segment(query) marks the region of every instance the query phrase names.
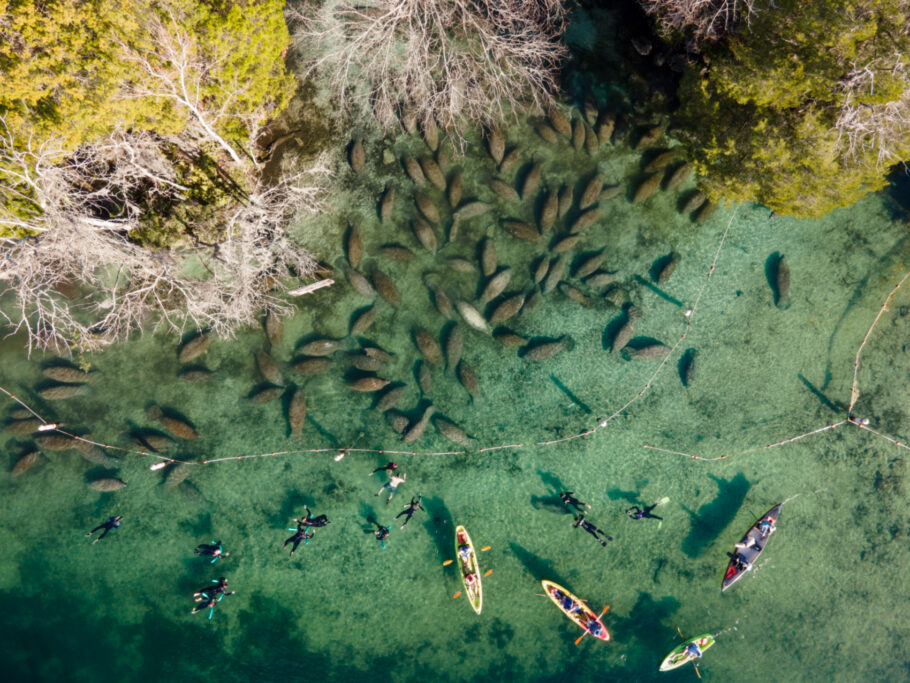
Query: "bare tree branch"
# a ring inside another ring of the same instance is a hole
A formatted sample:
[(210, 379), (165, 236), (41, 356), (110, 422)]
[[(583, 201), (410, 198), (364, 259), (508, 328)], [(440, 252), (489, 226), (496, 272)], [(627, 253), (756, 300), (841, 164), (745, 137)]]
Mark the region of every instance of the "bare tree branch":
[(654, 15), (660, 29), (664, 34), (681, 33), (689, 35), (696, 44), (706, 41), (714, 41), (731, 30), (742, 20), (747, 20), (756, 13), (756, 0), (639, 0), (646, 13)]

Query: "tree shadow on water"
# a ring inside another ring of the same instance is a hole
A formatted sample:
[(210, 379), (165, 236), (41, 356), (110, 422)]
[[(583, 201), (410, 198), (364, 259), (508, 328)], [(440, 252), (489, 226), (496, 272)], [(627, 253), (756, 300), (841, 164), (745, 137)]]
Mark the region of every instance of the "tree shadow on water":
[(711, 543), (716, 539), (737, 514), (751, 485), (744, 475), (740, 473), (728, 481), (709, 475), (718, 485), (719, 491), (714, 500), (700, 507), (697, 512), (684, 508), (692, 518), (692, 524), (689, 534), (682, 544), (682, 550), (689, 558), (696, 558)]

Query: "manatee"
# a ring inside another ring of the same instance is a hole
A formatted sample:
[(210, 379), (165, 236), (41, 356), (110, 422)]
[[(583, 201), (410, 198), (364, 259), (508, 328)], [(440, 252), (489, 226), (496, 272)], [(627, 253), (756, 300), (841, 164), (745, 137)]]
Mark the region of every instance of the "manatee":
[(454, 172), (449, 179), (446, 196), (451, 208), (455, 209), (461, 201), (463, 194), (463, 183), (461, 170), (459, 169)]
[(440, 287), (436, 278), (428, 274), (424, 280), (431, 292), (433, 301), (439, 313), (446, 318), (451, 320), (454, 316), (454, 310), (450, 299)]
[(185, 463), (176, 463), (171, 467), (169, 468), (165, 476), (164, 485), (169, 488), (173, 488), (178, 486), (186, 480), (192, 470), (192, 466)]
[(466, 361), (462, 360), (457, 367), (457, 374), (459, 381), (472, 398), (477, 399), (481, 394), (481, 389), (475, 371)]
[(292, 436), (300, 436), (306, 415), (306, 399), (302, 392), (299, 388), (295, 388), (288, 405), (287, 417)]
[(503, 230), (519, 240), (525, 241), (533, 243), (538, 241), (540, 237), (540, 233), (530, 225), (522, 221), (514, 220), (505, 220), (501, 222)]
[(558, 287), (559, 291), (567, 298), (572, 301), (587, 307), (591, 307), (591, 301), (582, 291), (566, 282), (559, 282)]
[(434, 425), (441, 435), (448, 440), (458, 445), (466, 447), (471, 447), (474, 442), (461, 428), (452, 422), (444, 418), (438, 416), (433, 421)]
[(460, 327), (456, 324), (450, 325), (446, 335), (444, 349), (447, 367), (454, 370), (461, 358), (464, 344), (464, 336)]
[(182, 345), (177, 356), (180, 363), (187, 363), (194, 360), (203, 354), (208, 349), (212, 342), (212, 336), (207, 333), (200, 333)]
[(407, 174), (416, 185), (423, 187), (426, 183), (426, 179), (419, 163), (412, 157), (408, 155), (404, 155), (402, 161)]
[(76, 441), (71, 437), (60, 434), (42, 434), (34, 438), (35, 443), (43, 450), (54, 451), (60, 451), (75, 448)]
[(472, 306), (466, 302), (462, 301), (458, 301), (455, 306), (465, 323), (476, 330), (489, 334), (489, 327), (486, 321), (480, 313)]
[(597, 122), (595, 125), (595, 132), (599, 142), (602, 145), (608, 143), (613, 134), (615, 123), (615, 118), (613, 115), (606, 112), (602, 112), (599, 117)]
[(659, 284), (665, 284), (673, 274), (679, 261), (679, 254), (673, 251), (669, 256), (664, 259), (655, 275), (655, 281)]
[(557, 193), (553, 191), (549, 191), (541, 205), (539, 221), (540, 225), (541, 233), (547, 233), (554, 225), (558, 214), (559, 202)]
[(701, 207), (706, 201), (705, 195), (701, 191), (696, 191), (686, 202), (683, 206), (681, 212), (684, 213), (689, 213)]
[(497, 252), (495, 244), (491, 238), (486, 237), (481, 246), (480, 255), (481, 271), (484, 276), (490, 276), (496, 271), (497, 265)]
[(496, 178), (490, 180), (489, 185), (490, 189), (501, 198), (507, 201), (518, 203), (520, 200), (520, 196), (514, 187)]
[(584, 146), (586, 135), (585, 125), (581, 119), (575, 117), (572, 127), (572, 144), (574, 149), (579, 152), (584, 148)]
[(663, 136), (663, 126), (659, 125), (655, 125), (653, 126), (645, 127), (639, 131), (639, 137), (635, 147), (635, 151), (642, 151), (651, 147)]
[(490, 315), (490, 323), (495, 324), (502, 323), (516, 315), (521, 309), (525, 302), (525, 297), (521, 293), (507, 298), (497, 305)]
[(41, 388), (37, 391), (38, 395), (47, 400), (58, 400), (67, 399), (77, 395), (82, 389), (84, 385), (76, 384), (57, 384)]
[(157, 421), (165, 427), (169, 432), (178, 437), (189, 440), (198, 438), (198, 434), (194, 428), (184, 420), (164, 414), (163, 410), (158, 406), (153, 406), (147, 410), (148, 418), (152, 420)]
[(363, 353), (351, 355), (349, 359), (352, 366), (360, 370), (367, 372), (376, 372), (382, 370), (386, 367), (387, 362), (381, 359), (369, 356)]
[(787, 309), (790, 305), (790, 270), (785, 257), (781, 256), (777, 261), (775, 276), (775, 285), (774, 300), (775, 306), (781, 309)]
[[(402, 128), (409, 134), (412, 135), (416, 134), (417, 130), (417, 120), (415, 114), (409, 109), (402, 109), (399, 116)], [(362, 8), (365, 10), (374, 8)]]
[[(623, 306), (629, 299), (628, 292), (623, 288), (615, 284), (607, 288), (607, 289), (603, 294), (603, 297), (606, 302), (617, 307)], [(591, 284), (589, 281), (585, 284)]]
[(389, 384), (391, 382), (388, 380), (373, 376), (366, 376), (348, 381), (348, 386), (352, 389), (360, 392), (369, 393), (379, 391)]
[(11, 472), (12, 477), (17, 477), (31, 469), (38, 461), (40, 456), (40, 451), (29, 451), (18, 458)]
[(640, 310), (633, 306), (627, 312), (625, 321), (616, 334), (612, 343), (611, 352), (615, 353), (619, 352), (626, 347), (629, 341), (631, 340), (634, 333), (633, 329), (635, 322), (639, 319), (641, 314)]
[(414, 233), (421, 245), (431, 253), (435, 254), (438, 245), (436, 234), (432, 226), (428, 223), (419, 217), (416, 217), (411, 225)]
[(528, 171), (523, 181), (521, 195), (522, 200), (527, 200), (537, 189), (540, 183), (542, 170), (542, 166), (541, 162), (535, 162)]
[(584, 278), (590, 275), (598, 269), (602, 264), (606, 256), (606, 252), (602, 250), (598, 252), (584, 256), (575, 266), (573, 270), (573, 276), (580, 278)]
[(520, 148), (516, 147), (506, 153), (502, 161), (499, 165), (499, 171), (502, 173), (507, 173), (521, 160), (521, 152)]
[(356, 227), (351, 226), (346, 241), (346, 248), (348, 261), (353, 268), (359, 268), (362, 259), (364, 247), (362, 239)]
[(451, 161), (451, 150), (449, 145), (442, 142), (438, 147), (436, 154), (436, 161), (441, 170), (446, 171)]
[(394, 211), (395, 201), (395, 192), (394, 188), (390, 186), (385, 191), (379, 205), (379, 215), (380, 221), (384, 224), (388, 223), (391, 219)]
[(592, 126), (597, 122), (598, 112), (596, 101), (590, 94), (585, 99), (582, 108), (582, 112), (585, 122)]
[(538, 133), (543, 140), (551, 144), (556, 144), (558, 141), (557, 134), (553, 127), (547, 123), (540, 123), (535, 128)]
[(494, 299), (504, 291), (510, 282), (512, 271), (507, 267), (490, 277), (486, 284), (480, 297), (480, 302), (484, 304)]
[(418, 361), (416, 371), (417, 369), (417, 383), (423, 396), (429, 396), (432, 392), (432, 377), (429, 366), (425, 361)]
[(271, 402), (277, 399), (282, 395), (284, 388), (280, 386), (270, 385), (266, 385), (255, 390), (250, 399), (256, 404), (263, 405)]
[(579, 200), (579, 209), (584, 210), (594, 205), (599, 199), (603, 186), (603, 179), (599, 176), (595, 176), (587, 184)]
[(267, 353), (261, 351), (256, 353), (255, 357), (257, 366), (262, 376), (268, 381), (279, 386), (283, 381), (282, 373), (274, 359)]
[(348, 269), (346, 274), (349, 282), (354, 290), (363, 296), (371, 299), (376, 297), (376, 291), (366, 278), (359, 272), (353, 269)]
[(599, 141), (593, 129), (590, 125), (585, 125), (585, 134), (584, 147), (587, 152), (592, 155), (596, 153), (599, 146)]
[(8, 417), (9, 419), (14, 420), (29, 419), (33, 417), (33, 413), (29, 410), (25, 408), (14, 408), (9, 412)]
[(94, 373), (88, 373), (76, 367), (68, 366), (51, 366), (43, 369), (43, 374), (47, 377), (56, 381), (71, 384), (80, 384), (94, 380)]
[(570, 210), (574, 200), (574, 191), (571, 185), (564, 185), (561, 189), (558, 195), (558, 217), (563, 218)]
[(596, 206), (581, 213), (573, 222), (569, 229), (570, 234), (577, 234), (586, 230), (594, 224), (599, 217), (599, 207)]
[(432, 404), (425, 409), (423, 414), (419, 420), (408, 427), (404, 433), (402, 439), (402, 443), (410, 443), (420, 438), (423, 434), (430, 419), (435, 412), (435, 408)]
[(713, 216), (718, 206), (715, 202), (705, 201), (701, 206), (701, 207), (694, 212), (693, 219), (696, 223), (703, 223)]
[(466, 220), (486, 213), (490, 207), (487, 203), (480, 201), (470, 201), (459, 207), (453, 213), (453, 218), (460, 220)]
[(393, 261), (408, 262), (414, 258), (414, 253), (408, 248), (398, 244), (388, 244), (379, 247), (378, 252), (380, 255)]
[(436, 151), (439, 145), (439, 134), (437, 125), (435, 120), (432, 116), (428, 116), (420, 122), (420, 127), (423, 138), (428, 147), (433, 151)]
[(521, 311), (531, 311), (538, 304), (541, 297), (541, 290), (535, 286), (526, 297)]
[(267, 337), (272, 345), (277, 345), (282, 341), (283, 335), (283, 322), (279, 315), (271, 310), (266, 313), (264, 324)]
[(502, 328), (497, 330), (494, 334), (494, 338), (504, 346), (514, 348), (525, 345), (528, 339), (506, 328)]
[(116, 478), (106, 478), (93, 481), (89, 483), (90, 488), (100, 492), (112, 492), (123, 488), (128, 485), (120, 479)]
[(614, 282), (616, 278), (616, 274), (601, 270), (596, 270), (592, 273), (583, 279), (584, 283), (590, 287), (602, 287)]
[(414, 338), (416, 345), (423, 356), (428, 362), (434, 365), (441, 365), (443, 362), (443, 357), (441, 349), (435, 337), (423, 329), (417, 329), (414, 333)]
[(420, 192), (415, 192), (415, 203), (422, 216), (428, 221), (433, 224), (438, 224), (440, 220), (440, 215), (438, 210), (434, 203), (424, 194)]
[(407, 391), (407, 386), (402, 384), (393, 386), (389, 386), (381, 396), (375, 407), (378, 412), (384, 412), (394, 407), (403, 398)]
[(435, 160), (430, 157), (425, 156), (420, 159), (420, 164), (425, 177), (435, 188), (441, 191), (446, 191), (446, 179), (441, 169)]
[(326, 358), (318, 357), (308, 357), (297, 361), (292, 366), (295, 371), (305, 376), (312, 376), (320, 374), (329, 370), (332, 366), (332, 362)]
[(366, 161), (366, 157), (363, 145), (361, 139), (357, 139), (352, 142), (349, 151), (349, 162), (352, 169), (356, 174), (363, 170)]
[(487, 148), (492, 159), (497, 165), (501, 163), (503, 159), (505, 151), (505, 141), (499, 129), (495, 126), (488, 129), (486, 136), (486, 140)]
[(78, 444), (85, 442), (77, 442), (77, 450), (80, 452), (81, 457), (89, 463), (112, 469), (120, 467), (120, 462), (117, 458), (107, 455), (104, 450), (92, 444), (88, 444), (88, 448), (80, 448)]
[(647, 172), (652, 172), (665, 169), (676, 157), (676, 153), (672, 149), (659, 154), (655, 157), (645, 166), (644, 171)]
[(393, 307), (398, 307), (401, 303), (401, 297), (399, 292), (393, 281), (381, 271), (375, 270), (372, 277), (372, 282), (376, 290), (383, 299)]
[(651, 344), (640, 347), (634, 349), (626, 346), (622, 352), (623, 357), (629, 360), (638, 358), (643, 359), (661, 359), (666, 357), (670, 353), (670, 348), (662, 344)]
[(528, 361), (537, 362), (548, 360), (565, 351), (570, 350), (574, 347), (574, 343), (570, 337), (565, 336), (557, 340), (538, 343), (524, 348), (523, 359)]
[(544, 295), (555, 289), (558, 283), (562, 278), (565, 268), (565, 259), (561, 256), (551, 260), (547, 274), (541, 284), (541, 290)]
[(685, 162), (670, 173), (666, 181), (666, 187), (669, 191), (675, 189), (684, 183), (691, 174), (691, 169)]
[(311, 341), (298, 348), (298, 352), (303, 356), (322, 357), (330, 355), (341, 349), (341, 345), (338, 340), (324, 338)]
[(359, 313), (352, 323), (351, 330), (351, 335), (356, 336), (361, 335), (371, 327), (375, 321), (376, 317), (376, 309), (373, 306)]
[(568, 118), (560, 110), (553, 106), (548, 113), (548, 120), (553, 129), (567, 139), (572, 139), (572, 128)]
[(632, 197), (632, 203), (639, 203), (645, 201), (655, 194), (660, 184), (661, 177), (659, 173), (654, 173), (646, 178), (639, 184)]
[(147, 448), (152, 451), (161, 452), (165, 451), (172, 447), (174, 443), (170, 438), (162, 434), (154, 432), (142, 432), (138, 438), (141, 448)]
[(380, 348), (367, 346), (362, 349), (363, 353), (372, 358), (375, 358), (387, 363), (392, 360), (392, 355)]
[(599, 202), (604, 202), (619, 196), (623, 193), (623, 189), (621, 185), (614, 185), (603, 189), (599, 197)]
[(575, 247), (581, 239), (581, 235), (568, 235), (562, 237), (555, 242), (552, 247), (553, 253), (559, 254), (567, 251)]
[(28, 418), (24, 419), (12, 420), (6, 423), (3, 428), (6, 431), (12, 434), (30, 434), (38, 431), (39, 426), (43, 424), (41, 420), (36, 418)]

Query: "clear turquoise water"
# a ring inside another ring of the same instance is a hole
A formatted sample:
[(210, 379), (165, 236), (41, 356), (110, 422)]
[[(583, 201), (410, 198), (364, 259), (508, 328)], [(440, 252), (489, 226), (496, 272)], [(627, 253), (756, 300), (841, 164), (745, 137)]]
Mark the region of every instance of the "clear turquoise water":
[[(428, 680), (651, 680), (681, 632), (720, 634), (701, 666), (705, 678), (740, 680), (746, 665), (762, 680), (900, 680), (908, 677), (907, 623), (901, 609), (908, 577), (906, 452), (849, 425), (784, 447), (707, 463), (642, 448), (642, 443), (712, 456), (778, 441), (844, 419), (827, 405), (848, 403), (855, 352), (884, 298), (909, 266), (907, 229), (895, 201), (881, 194), (816, 222), (772, 218), (760, 207), (740, 206), (686, 339), (646, 393), (596, 435), (558, 445), (452, 456), (415, 455), (396, 458), (409, 478), (389, 507), (372, 495), (382, 482), (366, 475), (386, 458), (353, 453), (336, 463), (329, 454), (250, 459), (196, 467), (184, 486), (169, 489), (143, 456), (123, 455), (119, 474), (129, 487), (111, 494), (95, 493), (85, 482), (107, 474), (72, 451), (51, 453), (22, 477), (0, 481), (0, 644), (5, 680)], [(126, 448), (131, 427), (152, 426), (145, 413), (153, 403), (179, 410), (193, 421), (202, 437), (175, 452), (188, 459), (321, 447), (396, 448), (401, 442), (365, 396), (345, 387), (343, 360), (328, 374), (305, 379), (287, 369), (296, 344), (316, 336), (346, 337), (351, 315), (367, 303), (338, 274), (338, 285), (304, 299), (273, 354), (309, 401), (303, 439), (289, 438), (281, 402), (255, 406), (246, 397), (259, 381), (253, 355), (267, 344), (260, 329), (214, 344), (201, 360), (216, 373), (207, 385), (177, 380), (177, 339), (148, 335), (88, 358), (100, 378), (80, 397), (51, 403), (36, 397), (45, 357), (26, 358), (19, 338), (6, 339), (0, 361), (1, 384), (48, 417)], [(587, 309), (554, 292), (510, 324), (528, 336), (572, 335), (575, 349), (536, 365), (465, 326), (465, 358), (477, 369), (484, 395), (474, 403), (449, 372), (435, 369), (429, 401), (485, 445), (533, 442), (576, 434), (638, 395), (658, 361), (627, 361), (603, 349), (619, 311), (599, 302)], [(300, 224), (299, 236), (329, 264), (342, 257), (341, 237), (349, 221), (358, 225), (367, 247), (366, 273), (378, 266), (397, 282), (405, 303), (397, 310), (378, 300), (378, 321), (366, 336), (396, 355), (386, 376), (409, 384), (404, 410), (418, 407), (411, 333), (419, 325), (436, 334), (444, 326), (421, 281), (425, 272), (443, 272), (448, 290), (473, 298), (478, 278), (447, 272), (417, 244), (409, 228), (408, 182), (396, 164), (381, 165), (382, 147), (426, 153), (419, 139), (367, 142), (371, 166), (360, 179), (339, 165), (341, 185), (326, 216)], [(635, 333), (672, 344), (684, 330), (682, 313), (701, 289), (732, 211), (723, 209), (702, 226), (675, 211), (680, 193), (663, 193), (639, 206), (621, 196), (609, 201), (579, 250), (606, 247), (609, 266), (643, 312)], [(905, 352), (910, 291), (901, 291), (869, 342), (860, 371), (857, 414), (872, 416), (876, 429), (905, 439), (908, 362)], [(794, 494), (758, 568), (723, 596), (719, 589), (728, 551), (760, 513)], [(530, 286), (529, 264), (545, 249), (509, 238), (489, 216), (472, 220), (440, 255), (473, 258), (476, 240), (489, 233), (513, 275), (511, 290)], [(561, 582), (596, 607), (606, 604), (611, 643), (573, 642), (580, 631), (537, 595), (542, 577)], [(450, 556), (454, 524), (465, 524), (483, 554), (485, 603), (479, 618), (456, 593), (461, 580), (441, 563)], [(548, 187), (587, 177), (596, 163), (564, 144), (551, 150), (523, 126), (508, 136), (542, 164)], [(556, 492), (568, 488), (593, 506), (589, 519), (616, 538), (602, 550), (552, 504)], [(281, 548), (289, 521), (307, 504), (333, 521), (290, 561)], [(420, 490), (429, 514), (392, 533), (385, 551), (364, 530), (371, 514), (386, 524)], [(190, 613), (192, 592), (223, 573), (238, 593), (221, 602), (212, 621)], [(791, 308), (775, 309), (764, 266), (773, 251), (785, 254), (792, 272)], [(607, 182), (627, 182), (637, 172), (638, 154), (606, 146), (595, 161)], [(475, 143), (464, 160), (466, 196), (488, 197), (489, 162)], [(398, 226), (379, 226), (373, 204), (388, 181), (399, 188)], [(646, 282), (653, 262), (675, 249), (681, 262), (660, 296)], [(663, 524), (631, 522), (622, 510), (664, 496)], [(81, 536), (106, 516), (124, 514), (124, 526), (93, 547)], [(410, 264), (384, 262), (373, 250), (385, 242), (402, 242), (419, 254)], [(191, 548), (220, 537), (232, 554), (212, 567)], [(698, 376), (688, 388), (678, 378), (679, 353), (698, 348)], [(422, 452), (451, 449), (432, 427), (412, 448)], [(3, 434), (10, 469), (28, 438)], [(529, 208), (498, 205), (499, 216), (528, 214)], [(664, 681), (694, 676), (685, 670), (660, 676)]]

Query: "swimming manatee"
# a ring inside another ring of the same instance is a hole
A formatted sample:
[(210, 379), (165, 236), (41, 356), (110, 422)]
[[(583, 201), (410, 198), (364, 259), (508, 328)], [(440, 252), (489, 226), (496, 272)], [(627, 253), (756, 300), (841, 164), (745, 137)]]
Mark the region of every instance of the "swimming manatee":
[(40, 456), (40, 452), (35, 450), (27, 452), (18, 458), (11, 472), (12, 477), (17, 477), (31, 469), (39, 460)]
[(167, 430), (176, 436), (185, 439), (190, 440), (198, 438), (198, 434), (194, 428), (188, 423), (182, 419), (165, 414), (159, 406), (153, 406), (146, 411), (148, 418), (158, 422), (164, 426)]
[(291, 434), (291, 436), (300, 436), (306, 415), (306, 399), (302, 392), (299, 388), (295, 388), (288, 404), (287, 416)]
[(401, 297), (399, 292), (393, 281), (381, 271), (377, 270), (373, 272), (372, 283), (376, 290), (383, 299), (393, 307), (398, 307), (401, 303)]
[(478, 378), (474, 370), (465, 360), (459, 362), (456, 370), (457, 376), (461, 384), (473, 399), (479, 398), (481, 390)]
[(434, 405), (428, 405), (423, 414), (419, 420), (408, 427), (404, 433), (402, 439), (402, 443), (410, 443), (420, 438), (424, 433), (428, 423), (435, 411)]
[(365, 151), (361, 139), (356, 139), (350, 144), (349, 151), (349, 162), (352, 169), (356, 174), (362, 171), (365, 165), (366, 159)]
[(262, 405), (269, 403), (279, 398), (285, 390), (282, 386), (267, 385), (255, 389), (250, 396), (250, 398), (255, 404)]
[(257, 366), (262, 376), (268, 381), (279, 386), (283, 382), (282, 373), (274, 359), (267, 353), (261, 351), (256, 353), (255, 357)]
[(89, 484), (90, 488), (100, 492), (112, 492), (123, 488), (128, 485), (120, 479), (116, 478), (105, 478), (90, 482)]
[(561, 353), (570, 350), (574, 348), (574, 342), (568, 335), (556, 340), (539, 342), (524, 347), (522, 357), (525, 361), (539, 362), (548, 360)]
[(435, 188), (441, 191), (446, 191), (446, 180), (442, 170), (434, 159), (430, 157), (421, 157), (420, 164), (424, 175)]
[(420, 328), (414, 331), (414, 341), (420, 352), (427, 361), (432, 364), (437, 366), (443, 364), (443, 357), (441, 349), (435, 337), (425, 330)]
[(178, 355), (178, 361), (181, 363), (187, 363), (194, 360), (203, 354), (208, 349), (212, 342), (212, 336), (207, 333), (200, 333), (181, 346)]
[(434, 425), (441, 435), (450, 441), (458, 445), (466, 447), (471, 447), (476, 441), (470, 438), (461, 428), (452, 422), (438, 415), (433, 421)]
[(295, 362), (292, 366), (296, 372), (304, 376), (314, 376), (328, 371), (332, 366), (332, 361), (326, 358), (318, 357), (306, 357)]
[(499, 129), (495, 126), (488, 129), (486, 133), (486, 143), (490, 156), (497, 165), (501, 163), (503, 159), (505, 151), (505, 141), (503, 136)]
[(42, 371), (45, 376), (56, 381), (71, 384), (79, 384), (92, 381), (95, 377), (97, 373), (88, 373), (76, 367), (68, 366), (50, 366), (44, 368)]
[(790, 305), (790, 270), (787, 262), (785, 256), (781, 256), (777, 260), (775, 272), (774, 302), (776, 307), (780, 309), (787, 309)]
[(480, 332), (489, 333), (489, 327), (483, 316), (472, 306), (466, 302), (462, 301), (457, 301), (456, 307), (463, 320), (471, 327)]
[(341, 345), (339, 341), (332, 339), (323, 338), (313, 340), (303, 345), (296, 350), (304, 356), (318, 357), (322, 357), (330, 355), (341, 349)]
[(80, 393), (84, 393), (83, 385), (77, 384), (57, 384), (55, 385), (45, 386), (37, 391), (38, 395), (47, 400), (59, 400), (71, 398)]
[(479, 300), (483, 304), (493, 300), (505, 290), (509, 283), (511, 278), (512, 272), (510, 268), (506, 267), (501, 270), (490, 277), (484, 287)]
[(373, 376), (367, 376), (353, 379), (348, 382), (348, 386), (353, 390), (365, 393), (370, 393), (379, 391), (388, 385), (390, 381), (385, 379)]

